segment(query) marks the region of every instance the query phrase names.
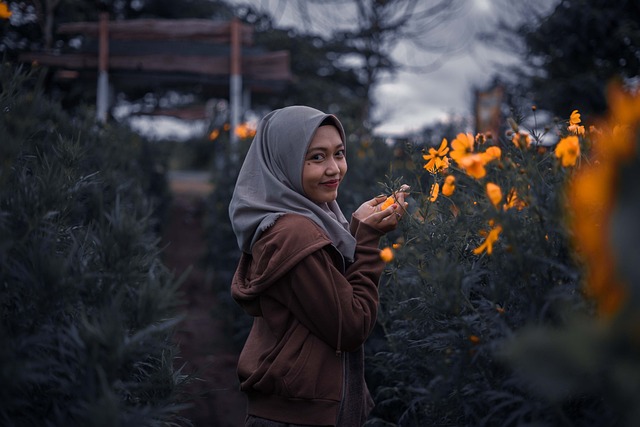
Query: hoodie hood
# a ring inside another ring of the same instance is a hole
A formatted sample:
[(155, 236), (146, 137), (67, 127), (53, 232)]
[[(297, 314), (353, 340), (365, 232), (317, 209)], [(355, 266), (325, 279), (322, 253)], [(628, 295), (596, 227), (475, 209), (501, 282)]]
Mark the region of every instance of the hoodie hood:
[[(294, 214), (287, 214), (277, 219), (275, 224), (264, 232), (260, 239), (255, 243), (251, 255), (243, 253), (232, 281), (231, 288), (232, 297), (252, 316), (262, 316), (258, 298), (285, 274), (304, 258), (316, 251), (326, 246), (332, 246), (332, 242), (327, 236), (323, 229), (307, 217)], [(340, 252), (335, 249), (336, 254)]]

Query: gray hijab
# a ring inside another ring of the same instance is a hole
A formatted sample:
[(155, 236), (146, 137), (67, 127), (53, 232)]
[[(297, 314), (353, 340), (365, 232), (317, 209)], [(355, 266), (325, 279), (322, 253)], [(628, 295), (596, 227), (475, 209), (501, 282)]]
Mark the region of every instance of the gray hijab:
[(307, 217), (323, 228), (332, 242), (347, 260), (353, 261), (355, 249), (355, 238), (349, 233), (349, 225), (335, 200), (329, 203), (317, 204), (304, 195), (302, 183), (302, 173), (306, 152), (317, 128), (327, 119), (338, 129), (344, 143), (345, 135), (343, 127), (336, 117), (307, 106), (291, 106), (270, 112), (261, 121), (240, 171), (229, 208), (229, 213), (233, 230), (237, 238), (240, 249), (248, 254), (262, 232), (274, 224), (278, 217), (288, 213), (296, 213)]

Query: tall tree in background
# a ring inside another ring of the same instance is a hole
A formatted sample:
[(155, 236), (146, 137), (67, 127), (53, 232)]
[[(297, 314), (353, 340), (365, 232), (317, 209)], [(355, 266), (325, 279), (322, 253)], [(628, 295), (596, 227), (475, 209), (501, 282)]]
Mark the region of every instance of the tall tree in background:
[(579, 109), (583, 114), (600, 113), (606, 108), (605, 87), (614, 78), (638, 80), (640, 67), (640, 3), (636, 0), (622, 0), (614, 2), (603, 0), (561, 0), (549, 15), (540, 20), (527, 21), (512, 30), (522, 35), (527, 51), (525, 60), (530, 70), (527, 87), (535, 96), (537, 105), (558, 114), (566, 114), (574, 109)]
[(242, 20), (253, 26), (255, 45), (268, 50), (286, 50), (290, 52), (290, 66), (294, 79), (282, 93), (252, 93), (252, 103), (254, 107), (276, 108), (296, 104), (303, 104), (338, 115), (350, 134), (362, 124), (357, 120), (362, 101), (366, 96), (366, 89), (359, 78), (358, 69), (354, 64), (345, 64), (339, 61), (345, 50), (329, 37), (305, 33), (299, 29), (290, 27), (276, 28), (272, 16), (249, 6), (241, 6), (236, 11)]
[(375, 119), (371, 114), (373, 100), (373, 90), (383, 77), (390, 75), (401, 68), (424, 72), (438, 67), (447, 57), (465, 48), (472, 35), (468, 28), (460, 28), (448, 26), (454, 19), (466, 11), (470, 3), (457, 0), (310, 0), (302, 2), (283, 2), (285, 7), (291, 5), (296, 10), (302, 25), (308, 33), (326, 35), (332, 50), (337, 55), (336, 62), (338, 66), (350, 67), (357, 71), (357, 76), (362, 89), (358, 118), (364, 125), (363, 130), (368, 133), (375, 125)]

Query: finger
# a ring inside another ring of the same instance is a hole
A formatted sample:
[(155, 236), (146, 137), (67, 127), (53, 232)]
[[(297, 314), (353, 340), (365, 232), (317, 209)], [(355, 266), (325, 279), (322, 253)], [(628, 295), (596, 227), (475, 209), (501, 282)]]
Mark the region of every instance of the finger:
[(379, 221), (388, 220), (392, 219), (394, 216), (394, 214), (398, 208), (398, 205), (399, 204), (395, 203), (380, 212), (376, 215), (379, 215)]
[(386, 200), (387, 196), (383, 194), (384, 195), (380, 195), (376, 196), (372, 199), (367, 202), (370, 206), (374, 207), (378, 205)]

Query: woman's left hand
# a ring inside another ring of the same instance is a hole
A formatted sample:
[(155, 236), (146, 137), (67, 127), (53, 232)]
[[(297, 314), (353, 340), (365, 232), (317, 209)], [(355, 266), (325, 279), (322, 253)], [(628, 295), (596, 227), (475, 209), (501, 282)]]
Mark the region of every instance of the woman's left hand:
[(384, 195), (378, 196), (362, 204), (353, 214), (355, 218), (381, 231), (386, 233), (395, 229), (405, 212), (408, 204), (405, 200), (407, 193), (400, 191), (395, 194), (395, 202), (387, 208), (381, 210), (380, 206), (388, 197)]

